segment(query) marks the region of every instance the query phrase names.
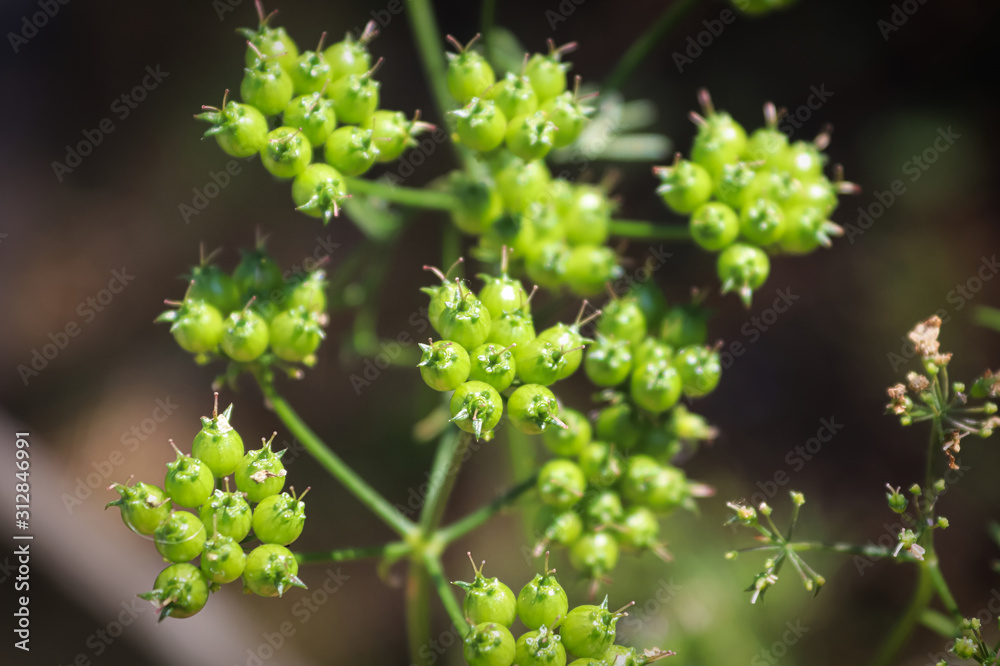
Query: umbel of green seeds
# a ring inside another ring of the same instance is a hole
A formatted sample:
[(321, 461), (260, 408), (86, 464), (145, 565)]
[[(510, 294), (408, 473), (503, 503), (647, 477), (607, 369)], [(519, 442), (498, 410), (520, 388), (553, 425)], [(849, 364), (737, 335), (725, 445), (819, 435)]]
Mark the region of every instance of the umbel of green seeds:
[(547, 504), (542, 506), (536, 518), (536, 528), (541, 536), (533, 551), (534, 556), (540, 556), (551, 543), (562, 546), (571, 546), (582, 534), (583, 527), (582, 520), (577, 512), (571, 509), (561, 510)]
[(200, 566), (202, 571), (208, 580), (217, 585), (229, 583), (237, 579), (242, 575), (246, 561), (246, 556), (239, 542), (228, 536), (218, 534), (206, 542), (204, 550), (201, 555)]
[(435, 342), (429, 339), (428, 344), (419, 344), (422, 351), (421, 359), (418, 365), (422, 378), (429, 387), (438, 391), (450, 391), (456, 389), (469, 378), (470, 370), (470, 361), (469, 356), (465, 348), (450, 340), (442, 340)]
[(680, 159), (679, 152), (673, 165), (669, 167), (654, 167), (652, 172), (661, 178), (661, 184), (656, 191), (673, 211), (683, 214), (690, 213), (709, 200), (712, 193), (712, 178), (708, 171), (697, 163)]
[(209, 592), (209, 583), (199, 568), (191, 564), (179, 563), (167, 567), (156, 576), (153, 591), (137, 595), (141, 598), (151, 602), (159, 612), (158, 620), (161, 621), (167, 617), (186, 618), (198, 613), (207, 603)]
[(112, 484), (108, 489), (115, 490), (120, 494), (120, 498), (109, 502), (105, 508), (113, 506), (120, 507), (122, 519), (127, 527), (139, 534), (148, 536), (153, 534), (157, 526), (170, 515), (170, 498), (165, 492), (155, 485), (139, 482), (131, 486), (124, 484)]
[(298, 563), (294, 555), (285, 547), (277, 544), (264, 544), (251, 551), (247, 558), (243, 573), (244, 591), (266, 597), (280, 597), (292, 587), (306, 588), (305, 584), (298, 578)]
[(243, 495), (237, 492), (228, 492), (228, 478), (226, 484), (227, 490), (216, 489), (213, 495), (199, 508), (199, 518), (206, 527), (211, 529), (213, 534), (219, 534), (230, 537), (239, 543), (245, 539), (251, 528), (252, 512)]
[(477, 440), (485, 434), (489, 440), (492, 436), (491, 431), (498, 424), (503, 412), (503, 403), (499, 392), (489, 384), (479, 381), (467, 381), (456, 389), (450, 401), (451, 421), (464, 431), (474, 434)]
[(585, 445), (591, 441), (592, 435), (592, 428), (586, 417), (580, 412), (570, 409), (565, 409), (560, 412), (560, 419), (566, 424), (567, 428), (547, 428), (543, 434), (543, 441), (546, 447), (557, 456), (573, 456), (578, 455)]
[(344, 123), (361, 124), (368, 123), (378, 107), (380, 83), (371, 78), (384, 60), (380, 59), (369, 71), (360, 75), (352, 74), (334, 81), (330, 87), (328, 94), (334, 102), (334, 106), (338, 119)]
[(473, 98), (465, 107), (451, 112), (455, 119), (455, 126), (458, 137), (462, 144), (480, 152), (488, 152), (500, 146), (504, 140), (508, 121), (504, 114), (492, 101), (477, 98)]
[(163, 488), (175, 503), (183, 507), (192, 508), (200, 506), (212, 493), (214, 489), (214, 477), (210, 468), (199, 459), (182, 453), (176, 446), (171, 439), (170, 444), (178, 454), (176, 460), (167, 464), (167, 471)]
[(505, 311), (513, 311), (521, 308), (525, 313), (530, 313), (530, 302), (527, 294), (520, 280), (510, 277), (508, 273), (509, 250), (505, 246), (501, 248), (501, 276), (494, 276), (486, 274), (477, 275), (485, 283), (478, 295), (479, 299), (489, 312), (492, 318), (498, 318)]
[(206, 539), (206, 531), (200, 520), (192, 514), (184, 511), (173, 511), (154, 531), (154, 542), (157, 550), (165, 560), (173, 562), (186, 562), (192, 560), (202, 552)]
[(632, 368), (632, 354), (629, 341), (624, 339), (608, 338), (598, 334), (596, 342), (587, 351), (584, 364), (587, 376), (596, 386), (612, 387), (621, 383), (630, 375)]
[(265, 498), (254, 508), (252, 525), (255, 536), (264, 543), (286, 545), (296, 540), (303, 531), (305, 519), (305, 506), (302, 498), (308, 492), (309, 488), (296, 498), (292, 488), (292, 494), (283, 493)]
[(482, 573), (485, 561), (477, 568), (470, 552), (468, 556), (475, 573), (473, 582), (454, 581), (453, 584), (463, 589), (466, 593), (463, 603), (463, 610), (465, 617), (475, 624), (488, 623), (495, 623), (506, 628), (513, 624), (517, 614), (517, 604), (515, 596), (510, 588), (496, 578), (485, 578)]
[(525, 67), (524, 71), (537, 95), (540, 104), (563, 93), (566, 88), (566, 74), (569, 69), (570, 65), (561, 61), (562, 56), (571, 52), (577, 48), (577, 44), (573, 42), (557, 47), (552, 39), (548, 39), (549, 54), (545, 55), (537, 53), (530, 58)]
[(608, 600), (607, 595), (601, 605), (582, 605), (571, 610), (559, 629), (564, 647), (571, 653), (579, 657), (600, 658), (614, 642), (616, 631), (615, 627), (619, 618), (628, 614), (623, 612), (635, 602), (630, 603), (618, 611), (612, 612), (608, 610)]
[(417, 145), (415, 137), (423, 132), (436, 130), (436, 126), (419, 120), (420, 110), (416, 111), (412, 120), (408, 120), (403, 112), (399, 111), (377, 110), (365, 121), (365, 128), (373, 130), (373, 141), (379, 148), (380, 153), (377, 158), (377, 162), (390, 162), (400, 157), (406, 148)]
[(324, 58), (331, 68), (331, 80), (336, 80), (352, 74), (360, 75), (370, 69), (370, 54), (367, 47), (368, 43), (378, 35), (378, 25), (374, 20), (367, 22), (364, 30), (357, 40), (350, 33), (346, 33), (344, 40), (333, 44), (324, 51)]
[(273, 453), (271, 446), (277, 433), (273, 433), (271, 439), (266, 441), (262, 439), (263, 445), (261, 449), (249, 451), (240, 462), (235, 472), (234, 477), (239, 491), (245, 493), (247, 501), (251, 503), (257, 503), (268, 497), (278, 494), (283, 489), (286, 473), (280, 459), (288, 449)]
[(284, 109), (282, 117), (283, 125), (291, 127), (300, 128), (312, 146), (322, 145), (336, 126), (337, 118), (332, 101), (323, 97), (320, 92), (294, 97)]
[(218, 393), (216, 392), (212, 418), (201, 417), (202, 428), (195, 436), (192, 446), (192, 456), (202, 461), (211, 471), (215, 478), (222, 478), (233, 473), (244, 454), (244, 445), (242, 439), (230, 423), (233, 407), (232, 403), (222, 414), (218, 413)]
[(224, 96), (222, 107), (202, 106), (203, 112), (194, 118), (211, 123), (212, 127), (205, 132), (204, 138), (214, 137), (220, 148), (226, 153), (235, 157), (246, 158), (259, 152), (266, 146), (268, 129), (265, 116), (255, 107), (248, 104), (241, 104), (234, 101), (226, 101)]
[(565, 617), (568, 611), (568, 599), (565, 591), (559, 583), (555, 576), (556, 570), (548, 568), (548, 553), (546, 553), (544, 571), (535, 575), (533, 579), (522, 588), (517, 597), (517, 613), (522, 622), (530, 629), (539, 629), (544, 626), (552, 627), (559, 618)]

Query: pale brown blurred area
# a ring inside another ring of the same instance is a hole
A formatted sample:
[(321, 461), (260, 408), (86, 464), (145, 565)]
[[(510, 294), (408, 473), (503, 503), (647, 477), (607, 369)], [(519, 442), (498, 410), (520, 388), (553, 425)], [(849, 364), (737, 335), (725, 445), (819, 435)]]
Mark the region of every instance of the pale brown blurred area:
[[(308, 591), (277, 600), (241, 596), (238, 584), (226, 587), (197, 618), (155, 625), (148, 608), (99, 657), (87, 641), (115, 620), (122, 602), (149, 588), (162, 563), (150, 543), (128, 532), (106, 502), (116, 496), (104, 488), (129, 477), (161, 483), (171, 437), (185, 450), (211, 407), (211, 384), (221, 366), (198, 367), (153, 320), (167, 298), (179, 298), (201, 241), (230, 269), (261, 226), (278, 261), (286, 266), (313, 252), (319, 233), (340, 244), (329, 265), (336, 269), (362, 242), (362, 234), (345, 218), (324, 228), (293, 211), (287, 183), (277, 183), (252, 161), (187, 225), (178, 209), (229, 162), (190, 115), (239, 84), (243, 46), (232, 30), (255, 20), (248, 0), (220, 21), (209, 1), (156, 8), (120, 2), (68, 4), (16, 54), (4, 51), (0, 86), (7, 94), (0, 140), (0, 313), (0, 441), (25, 426), (41, 450), (32, 489), (40, 534), (32, 570), (33, 653), (20, 663), (63, 664), (84, 653), (93, 663), (244, 664), (288, 621), (295, 631), (265, 664), (407, 663), (399, 565), (382, 580), (371, 562), (304, 568)], [(766, 291), (790, 286), (800, 298), (726, 373), (718, 393), (692, 407), (719, 425), (722, 437), (689, 463), (690, 476), (720, 488), (717, 498), (703, 502), (701, 517), (676, 516), (663, 528), (676, 561), (625, 557), (614, 577), (611, 600), (650, 602), (629, 640), (677, 649), (686, 663), (745, 663), (780, 639), (786, 622), (803, 621), (810, 629), (780, 663), (865, 660), (911, 592), (912, 571), (882, 563), (859, 576), (850, 560), (819, 555), (814, 563), (830, 583), (814, 601), (791, 575), (755, 608), (742, 593), (761, 561), (725, 562), (722, 552), (748, 543), (723, 527), (725, 501), (749, 496), (785, 465), (785, 453), (814, 435), (820, 419), (834, 414), (846, 428), (784, 487), (807, 492), (804, 535), (865, 543), (880, 536), (887, 521), (883, 484), (906, 485), (919, 477), (926, 433), (883, 416), (884, 388), (898, 380), (885, 356), (913, 323), (942, 307), (952, 316), (941, 337), (955, 355), (953, 378), (998, 367), (998, 335), (973, 326), (973, 305), (1000, 305), (999, 282), (990, 282), (959, 310), (947, 294), (999, 248), (995, 118), (996, 6), (977, 2), (928, 3), (886, 42), (875, 23), (889, 13), (888, 3), (802, 1), (797, 9), (772, 18), (736, 21), (681, 75), (670, 57), (724, 7), (707, 1), (650, 57), (624, 91), (628, 98), (650, 98), (660, 109), (656, 129), (686, 148), (693, 130), (685, 117), (700, 86), (710, 86), (718, 105), (754, 127), (765, 99), (795, 108), (822, 81), (836, 93), (795, 138), (811, 138), (827, 120), (837, 125), (830, 153), (864, 189), (833, 216), (843, 225), (902, 174), (902, 165), (931, 142), (938, 127), (955, 125), (963, 137), (863, 235), (806, 258), (777, 261)], [(351, 315), (337, 313), (316, 367), (301, 381), (280, 383), (308, 423), (395, 504), (424, 480), (433, 449), (412, 442), (410, 428), (438, 403), (412, 371), (393, 367), (358, 397), (348, 379), (362, 364), (336, 352), (350, 333)], [(951, 528), (938, 537), (943, 564), (963, 608), (974, 614), (1000, 585), (989, 564), (999, 555), (985, 528), (1000, 517), (995, 440), (962, 446), (969, 472), (944, 501)], [(596, 82), (665, 3), (588, 0), (553, 31), (544, 15), (560, 3), (504, 0), (498, 17), (531, 48), (580, 39), (573, 70)], [(288, 467), (296, 488), (312, 487), (301, 551), (373, 545), (392, 535), (302, 453)], [(422, 265), (440, 263), (443, 216), (425, 213), (410, 226), (394, 249), (380, 298), (379, 332), (388, 338), (409, 330), (408, 316), (424, 303)], [(470, 575), (464, 551), (471, 550), (516, 591), (536, 570), (520, 556), (527, 530), (512, 512), (473, 533), (446, 554), (447, 575), (456, 580)], [(395, 17), (372, 48), (387, 59), (379, 75), (387, 108), (433, 110), (404, 17)], [(362, 23), (384, 2), (282, 2), (280, 20), (303, 45)], [(448, 516), (460, 517), (513, 483), (508, 452), (500, 442), (479, 451), (463, 472)], [(246, 380), (239, 391), (222, 390), (221, 401), (235, 403), (234, 424), (250, 446), (278, 429), (278, 442), (291, 440)], [(715, 284), (711, 257), (680, 245), (668, 268), (656, 277), (672, 302), (682, 301), (691, 285)], [(667, 220), (646, 164), (623, 165), (623, 218)], [(60, 184), (50, 165), (105, 116), (117, 127)], [(170, 75), (124, 120), (115, 118), (108, 105), (158, 62)], [(716, 294), (712, 337), (745, 341), (750, 314)], [(477, 31), (475, 3), (437, 2), (444, 32), (467, 37)], [(80, 330), (27, 385), (17, 370), (71, 322)], [(87, 305), (121, 269), (136, 277), (91, 320)], [(328, 569), (350, 577), (303, 623), (302, 604), (329, 578)], [(905, 663), (924, 664), (942, 642), (926, 630), (914, 640)], [(0, 26), (14, 30), (36, 3), (7, 1), (0, 10)], [(418, 170), (411, 184), (425, 183), (453, 166), (443, 149)], [(583, 602), (586, 589), (560, 553), (556, 561), (573, 601)], [(569, 403), (586, 409), (592, 388), (582, 381), (560, 390)], [(69, 512), (66, 497), (95, 473), (101, 482)], [(178, 407), (149, 433), (142, 430), (159, 400)], [(652, 603), (661, 580), (680, 586), (668, 602)], [(135, 426), (147, 439), (130, 451), (122, 438)], [(435, 602), (434, 632), (445, 636), (448, 625)], [(784, 496), (774, 498), (776, 512), (788, 516)], [(453, 647), (439, 663), (462, 663)], [(635, 242), (628, 251), (640, 257), (648, 244)]]

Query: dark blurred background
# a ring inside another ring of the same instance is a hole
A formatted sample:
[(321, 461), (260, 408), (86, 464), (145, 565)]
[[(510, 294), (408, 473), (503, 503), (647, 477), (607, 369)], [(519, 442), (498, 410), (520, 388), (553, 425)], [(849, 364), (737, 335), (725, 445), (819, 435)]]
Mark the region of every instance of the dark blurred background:
[[(809, 140), (828, 122), (836, 127), (829, 153), (863, 189), (860, 196), (843, 200), (835, 221), (868, 229), (806, 258), (779, 259), (749, 313), (731, 297), (713, 297), (712, 337), (746, 344), (714, 394), (693, 406), (719, 426), (722, 436), (686, 465), (690, 476), (719, 487), (718, 497), (701, 502), (701, 516), (674, 516), (664, 526), (675, 562), (625, 556), (615, 576), (611, 602), (638, 601), (624, 638), (633, 645), (675, 648), (684, 664), (853, 663), (867, 660), (910, 596), (915, 571), (883, 562), (859, 571), (850, 558), (817, 555), (811, 561), (829, 580), (823, 594), (812, 600), (791, 572), (755, 607), (743, 591), (762, 562), (749, 556), (730, 563), (721, 554), (748, 541), (724, 526), (725, 501), (751, 497), (783, 470), (791, 478), (772, 499), (779, 516), (788, 516), (787, 489), (805, 491), (802, 537), (864, 542), (881, 538), (894, 517), (885, 506), (883, 485), (919, 481), (927, 432), (883, 416), (885, 387), (903, 378), (889, 357), (911, 325), (937, 311), (946, 318), (942, 348), (956, 353), (951, 377), (968, 379), (999, 362), (998, 335), (972, 323), (974, 305), (1000, 305), (996, 282), (987, 280), (967, 298), (957, 293), (999, 249), (996, 149), (997, 3), (985, 2), (802, 1), (791, 10), (759, 19), (737, 18), (679, 73), (674, 58), (727, 7), (714, 1), (701, 4), (656, 48), (622, 90), (626, 99), (651, 99), (659, 112), (652, 128), (686, 150), (694, 130), (686, 118), (699, 87), (709, 87), (717, 103), (751, 128), (759, 125), (762, 101), (796, 110), (819, 87), (831, 94), (794, 135)], [(243, 46), (233, 29), (257, 23), (251, 0), (218, 0), (167, 4), (67, 2), (35, 32), (23, 23), (45, 3), (7, 0), (0, 10), (4, 44), (0, 88), (6, 92), (2, 145), (0, 275), (3, 293), (0, 393), (5, 441), (17, 430), (30, 429), (37, 454), (33, 469), (32, 652), (15, 654), (16, 663), (298, 663), (407, 662), (398, 567), (381, 581), (370, 562), (341, 565), (341, 589), (304, 615), (298, 593), (279, 600), (245, 598), (231, 585), (195, 619), (155, 627), (151, 611), (127, 611), (133, 593), (148, 589), (161, 565), (152, 547), (126, 532), (115, 513), (102, 511), (111, 481), (160, 480), (170, 438), (189, 443), (210, 405), (214, 368), (197, 367), (153, 321), (164, 299), (183, 295), (182, 273), (197, 260), (198, 244), (225, 249), (219, 261), (230, 269), (258, 227), (272, 234), (268, 247), (286, 267), (328, 245), (334, 271), (364, 240), (346, 218), (324, 227), (292, 210), (288, 185), (275, 182), (257, 163), (247, 163), (189, 224), (180, 212), (229, 161), (190, 116), (240, 84)], [(358, 355), (336, 352), (348, 340), (352, 313), (335, 314), (316, 369), (283, 389), (314, 429), (393, 502), (405, 503), (409, 488), (423, 484), (433, 449), (413, 442), (411, 427), (437, 404), (411, 369), (392, 367), (357, 396), (349, 377), (364, 370)], [(549, 39), (581, 42), (573, 70), (596, 83), (669, 2), (503, 0), (497, 18), (533, 50)], [(950, 488), (941, 508), (952, 526), (937, 538), (944, 569), (964, 610), (972, 616), (1000, 594), (987, 524), (1000, 518), (995, 440), (963, 445), (961, 482)], [(422, 214), (383, 256), (391, 268), (378, 294), (378, 331), (386, 338), (414, 331), (408, 317), (423, 305), (421, 264), (440, 264), (444, 215)], [(311, 485), (308, 528), (298, 544), (302, 550), (376, 544), (391, 535), (303, 454), (288, 466), (297, 486)], [(372, 48), (380, 56), (383, 108), (434, 109), (404, 15), (393, 15)], [(516, 590), (535, 572), (520, 554), (525, 530), (513, 513), (474, 533), (446, 554), (449, 577), (469, 576), (464, 550), (471, 550)], [(387, 2), (288, 2), (281, 3), (279, 21), (305, 49), (326, 29), (334, 39), (387, 8)], [(503, 441), (481, 450), (463, 472), (448, 515), (457, 516), (486, 501), (514, 480)], [(715, 284), (713, 260), (680, 244), (655, 278), (672, 303), (684, 300), (691, 286)], [(647, 164), (621, 165), (623, 217), (667, 221)], [(234, 422), (248, 443), (281, 427), (249, 383), (221, 399), (236, 402)], [(442, 31), (466, 39), (478, 29), (478, 2), (435, 2)], [(36, 376), (23, 377), (17, 369), (73, 322), (80, 330)], [(825, 418), (844, 425), (800, 470), (785, 455), (816, 434)], [(114, 128), (68, 173), (52, 166), (107, 118)], [(921, 628), (906, 649), (905, 664), (934, 663), (945, 640)], [(439, 149), (406, 184), (426, 183), (453, 167), (449, 151)], [(143, 81), (149, 66), (163, 77), (129, 113), (116, 99)], [(135, 277), (98, 312), (86, 299), (99, 297), (116, 270)], [(753, 321), (769, 308), (779, 288), (798, 298), (761, 331)], [(869, 223), (858, 215), (881, 199), (898, 179), (906, 190)], [(559, 556), (572, 600), (582, 602), (586, 590)], [(561, 391), (568, 402), (585, 409), (588, 386)], [(303, 574), (314, 591), (331, 575), (317, 565)], [(435, 633), (450, 645), (447, 620), (435, 609)], [(13, 596), (9, 556), (0, 575), (6, 599)], [(147, 439), (130, 451), (126, 434), (135, 426)], [(896, 6), (907, 19), (893, 31), (885, 28)], [(159, 402), (173, 406), (163, 423), (153, 422)], [(636, 242), (627, 252), (641, 262), (649, 244)], [(912, 160), (926, 152), (935, 161), (922, 171)], [(936, 137), (949, 130), (958, 137), (933, 149)], [(454, 647), (440, 661), (461, 663)], [(547, 10), (566, 18), (551, 27)], [(286, 621), (295, 635), (279, 636)], [(594, 180), (610, 165), (597, 163)]]

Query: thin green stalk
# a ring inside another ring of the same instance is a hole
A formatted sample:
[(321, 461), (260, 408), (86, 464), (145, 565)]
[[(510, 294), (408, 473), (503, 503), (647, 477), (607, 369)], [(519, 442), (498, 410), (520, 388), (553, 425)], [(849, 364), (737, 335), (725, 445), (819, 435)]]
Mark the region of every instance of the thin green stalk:
[(615, 68), (605, 82), (601, 93), (606, 93), (619, 89), (649, 52), (670, 30), (674, 28), (693, 7), (698, 4), (699, 0), (678, 0), (665, 10), (658, 20), (646, 31), (620, 59)]
[(258, 372), (253, 374), (276, 415), (312, 456), (351, 493), (396, 532), (404, 538), (414, 533), (416, 526), (404, 516), (356, 473), (319, 438), (305, 423), (289, 404), (276, 391), (272, 383), (264, 379)]
[(955, 625), (951, 618), (933, 609), (927, 608), (921, 615), (919, 623), (946, 638), (953, 638), (955, 635)]
[(481, 14), (481, 31), (483, 38), (483, 45), (488, 60), (493, 61), (492, 52), (491, 48), (492, 44), (491, 36), (495, 23), (496, 10), (497, 0), (483, 0)]
[(468, 632), (469, 628), (464, 618), (463, 610), (454, 595), (452, 588), (444, 576), (440, 560), (436, 557), (428, 554), (425, 558), (425, 564), (429, 576), (436, 589), (444, 607), (457, 631), (463, 638)]
[(403, 542), (393, 542), (384, 545), (309, 552), (303, 553), (293, 553), (300, 564), (354, 561), (359, 560), (385, 557), (390, 559), (394, 559), (408, 554), (411, 550), (411, 545)]
[(926, 566), (920, 566), (917, 587), (906, 613), (901, 617), (883, 643), (878, 653), (873, 661), (871, 666), (890, 666), (899, 652), (907, 643), (913, 631), (933, 597), (934, 591), (930, 574)]
[(446, 544), (450, 543), (480, 526), (506, 506), (514, 501), (536, 485), (537, 476), (533, 475), (508, 490), (492, 502), (478, 509), (449, 525), (437, 531), (437, 538)]
[(352, 193), (363, 194), (378, 197), (396, 203), (412, 207), (440, 210), (452, 210), (458, 206), (458, 198), (450, 193), (426, 189), (398, 186), (372, 180), (345, 177), (344, 181), (348, 191)]
[[(454, 105), (447, 86), (444, 50), (444, 43), (435, 19), (430, 0), (408, 0), (410, 25), (425, 72), (430, 81), (438, 111), (443, 121), (447, 123), (447, 113)], [(473, 161), (470, 153), (454, 142), (449, 142), (458, 160), (467, 166)]]
[(636, 239), (682, 241), (691, 241), (691, 236), (688, 227), (679, 225), (673, 225), (659, 224), (646, 221), (613, 219), (610, 223), (610, 235), (615, 236)]
[(419, 526), (425, 538), (430, 537), (439, 526), (450, 495), (456, 481), (458, 473), (473, 436), (469, 433), (450, 429), (441, 439), (433, 464), (424, 505), (421, 512)]
[[(873, 558), (893, 557), (893, 550), (878, 546), (859, 545), (843, 543), (806, 542), (787, 543), (786, 548), (797, 552), (806, 551), (822, 551), (858, 555)], [(900, 552), (894, 559), (905, 562), (920, 562), (907, 552)]]
[(429, 576), (423, 560), (417, 557), (413, 557), (410, 562), (406, 585), (406, 614), (407, 632), (410, 657), (412, 664), (420, 666), (427, 666), (432, 662), (425, 656), (427, 652), (426, 648), (431, 642), (431, 628), (429, 608)]
[(930, 548), (928, 548), (926, 565), (934, 587), (938, 596), (947, 610), (957, 622), (962, 620), (963, 616), (957, 603), (941, 571), (938, 559), (932, 543)]

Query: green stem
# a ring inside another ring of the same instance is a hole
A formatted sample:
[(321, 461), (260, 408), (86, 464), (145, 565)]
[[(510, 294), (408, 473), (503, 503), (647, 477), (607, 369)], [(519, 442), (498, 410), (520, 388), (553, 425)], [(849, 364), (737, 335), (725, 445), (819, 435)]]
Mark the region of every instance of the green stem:
[(416, 527), (356, 473), (338, 456), (311, 430), (294, 410), (276, 391), (271, 381), (262, 377), (258, 371), (253, 374), (276, 415), (312, 456), (354, 496), (401, 536), (406, 537), (414, 533)]
[(492, 52), (491, 48), (492, 44), (491, 36), (495, 23), (496, 10), (497, 0), (484, 0), (482, 4), (481, 31), (483, 38), (483, 44), (487, 59), (491, 62), (493, 62)]
[(351, 561), (384, 557), (392, 559), (408, 554), (411, 550), (411, 546), (403, 542), (393, 542), (384, 545), (341, 549), (326, 551), (319, 551), (303, 553), (295, 553), (296, 560), (301, 564)]
[(410, 562), (406, 585), (406, 614), (407, 632), (411, 663), (420, 666), (429, 666), (430, 662), (426, 656), (426, 648), (431, 642), (431, 629), (429, 607), (429, 577), (425, 564), (421, 558), (413, 557)]
[(614, 236), (637, 239), (683, 241), (691, 241), (690, 231), (687, 226), (658, 224), (646, 221), (613, 219), (610, 223), (610, 234)]
[(457, 207), (459, 203), (458, 198), (450, 193), (418, 188), (414, 188), (392, 185), (373, 180), (345, 177), (344, 181), (349, 192), (377, 197), (396, 203), (413, 207), (440, 210), (451, 210)]
[[(448, 123), (447, 113), (454, 105), (447, 86), (444, 44), (435, 19), (430, 0), (408, 0), (409, 8), (410, 25), (425, 72), (430, 81), (437, 107), (443, 122)], [(470, 152), (454, 142), (449, 142), (458, 160), (468, 167), (473, 160)]]
[(956, 622), (960, 622), (963, 618), (961, 611), (940, 569), (939, 561), (933, 548), (928, 548), (926, 567), (928, 570), (934, 587), (938, 595), (946, 609), (952, 616)]
[(797, 552), (814, 550), (847, 554), (860, 555), (872, 558), (892, 558), (904, 562), (920, 562), (907, 552), (901, 552), (894, 557), (893, 550), (878, 546), (859, 545), (843, 543), (802, 542), (787, 543), (786, 548)]
[(696, 5), (699, 0), (678, 0), (665, 10), (658, 20), (646, 31), (620, 59), (615, 68), (605, 82), (601, 93), (606, 93), (619, 89), (649, 52), (663, 37), (683, 19), (684, 15)]
[(444, 576), (440, 560), (436, 557), (428, 555), (425, 558), (425, 565), (431, 580), (434, 585), (449, 616), (460, 636), (464, 637), (468, 632), (469, 627), (464, 618), (463, 610), (454, 595), (452, 588)]
[(928, 567), (920, 566), (917, 588), (906, 612), (898, 621), (892, 631), (883, 643), (877, 655), (873, 661), (871, 666), (888, 666), (893, 663), (894, 659), (900, 650), (906, 645), (915, 626), (920, 620), (925, 610), (932, 599), (934, 591)]
[(502, 495), (493, 501), (438, 531), (436, 537), (446, 544), (450, 543), (480, 526), (506, 506), (514, 501), (523, 494), (535, 486), (537, 477), (534, 475), (509, 489)]
[(921, 615), (919, 623), (946, 638), (953, 638), (955, 635), (955, 625), (951, 618), (933, 609), (927, 608)]
[(979, 306), (974, 309), (973, 316), (974, 322), (981, 326), (1000, 332), (1000, 310), (986, 306)]
[(449, 497), (452, 491), (465, 455), (473, 436), (472, 434), (452, 428), (441, 439), (433, 465), (429, 481), (427, 494), (420, 518), (419, 526), (425, 538), (430, 537), (440, 524)]

